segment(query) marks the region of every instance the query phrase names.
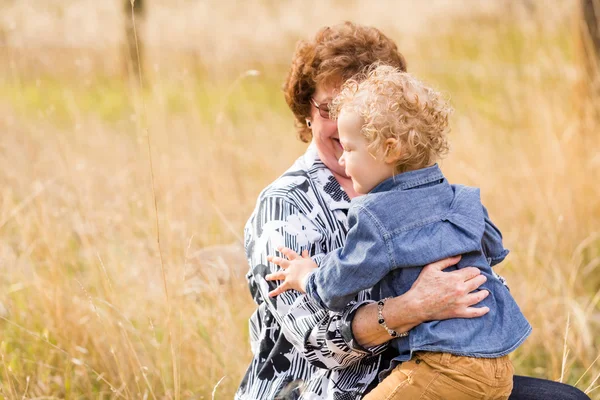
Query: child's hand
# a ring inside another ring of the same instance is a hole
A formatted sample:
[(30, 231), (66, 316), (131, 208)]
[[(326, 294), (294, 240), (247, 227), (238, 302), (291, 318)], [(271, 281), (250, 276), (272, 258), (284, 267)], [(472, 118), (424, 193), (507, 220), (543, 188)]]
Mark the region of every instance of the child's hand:
[(274, 297), (288, 290), (294, 289), (304, 293), (306, 292), (306, 279), (315, 268), (317, 268), (317, 264), (308, 256), (308, 251), (304, 250), (301, 258), (297, 253), (290, 249), (285, 247), (279, 247), (278, 250), (287, 258), (268, 256), (267, 260), (279, 266), (284, 270), (268, 275), (264, 278), (269, 281), (281, 280), (285, 281), (274, 290), (269, 293), (269, 297)]

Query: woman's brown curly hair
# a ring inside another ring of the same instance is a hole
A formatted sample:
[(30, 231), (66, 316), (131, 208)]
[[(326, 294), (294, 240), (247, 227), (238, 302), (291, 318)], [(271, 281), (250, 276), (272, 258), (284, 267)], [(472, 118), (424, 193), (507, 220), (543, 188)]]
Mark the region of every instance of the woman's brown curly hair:
[(306, 119), (310, 117), (311, 98), (315, 93), (317, 84), (327, 86), (331, 85), (340, 86), (347, 80), (377, 62), (392, 66), (406, 72), (406, 62), (403, 55), (399, 52), (395, 43), (376, 28), (359, 25), (350, 22), (346, 22), (335, 26), (322, 28), (312, 41), (300, 41), (297, 45), (293, 58), (291, 68), (283, 88), (285, 95), (286, 102), (294, 114), (299, 138), (304, 142), (309, 142), (312, 137), (312, 132), (305, 124)]

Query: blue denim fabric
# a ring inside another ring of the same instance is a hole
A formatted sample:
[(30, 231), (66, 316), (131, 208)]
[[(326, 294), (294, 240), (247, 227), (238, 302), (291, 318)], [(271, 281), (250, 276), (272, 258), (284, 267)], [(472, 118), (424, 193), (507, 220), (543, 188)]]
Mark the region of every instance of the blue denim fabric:
[(434, 166), (401, 174), (382, 182), (367, 195), (353, 199), (348, 216), (349, 230), (345, 246), (329, 253), (309, 277), (307, 283), (307, 293), (323, 306), (335, 311), (341, 311), (359, 291), (373, 287), (373, 295), (382, 298), (401, 295), (410, 289), (424, 265), (455, 255), (463, 255), (458, 265), (444, 270), (450, 271), (470, 266), (478, 267), (488, 280), (479, 290), (489, 290), (490, 295), (478, 305), (490, 307), (490, 312), (483, 317), (471, 319), (453, 319), (423, 323), (412, 329), (408, 337), (394, 339), (392, 345), (400, 352), (397, 361), (409, 360), (413, 351), (447, 352), (458, 355), (485, 358), (499, 357), (508, 354), (521, 344), (531, 332), (531, 328), (508, 290), (492, 273), (491, 266), (501, 262), (509, 252), (503, 247), (501, 233), (490, 220), (480, 200), (479, 189), (448, 183), (438, 166)]

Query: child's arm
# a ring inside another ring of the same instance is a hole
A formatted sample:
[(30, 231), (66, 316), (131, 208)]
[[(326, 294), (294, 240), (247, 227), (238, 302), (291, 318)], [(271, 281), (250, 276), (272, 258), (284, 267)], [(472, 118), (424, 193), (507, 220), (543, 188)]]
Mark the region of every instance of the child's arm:
[(269, 297), (274, 297), (286, 291), (294, 289), (302, 293), (306, 293), (306, 281), (311, 272), (319, 266), (309, 257), (308, 252), (304, 250), (301, 257), (294, 251), (286, 247), (278, 247), (277, 250), (283, 254), (287, 258), (268, 256), (267, 260), (281, 267), (281, 270), (266, 276), (266, 280), (270, 281), (283, 280), (284, 282), (275, 289), (269, 292)]
[(391, 271), (392, 264), (385, 244), (383, 235), (373, 217), (364, 209), (357, 207), (351, 209), (348, 216), (349, 230), (344, 247), (331, 252), (321, 261), (320, 268), (316, 269), (315, 265), (311, 265), (309, 260), (292, 255), (294, 259), (289, 261), (273, 257), (272, 262), (281, 266), (285, 269), (271, 276), (272, 280), (285, 279), (284, 284), (270, 293), (274, 295), (293, 289), (305, 292), (324, 307), (334, 311), (343, 311), (346, 305), (362, 290), (371, 288)]
[[(267, 261), (267, 256), (278, 246), (282, 245), (290, 247), (300, 254), (306, 249), (318, 264), (324, 255), (320, 252), (327, 237), (321, 234), (317, 222), (288, 199), (267, 194), (257, 202), (257, 213), (252, 216), (245, 228), (245, 246), (250, 268), (247, 278), (253, 298), (270, 319), (269, 324), (281, 327), (281, 332), (307, 362), (319, 368), (332, 369), (345, 368), (367, 357), (379, 354), (386, 346), (371, 347), (366, 351), (351, 339), (348, 332), (362, 331), (362, 327), (355, 330), (351, 329), (351, 320), (346, 315), (329, 312), (324, 308), (317, 307), (312, 299), (297, 292), (288, 292), (275, 298), (268, 297), (268, 292), (276, 288), (277, 282), (266, 282), (266, 275), (277, 272), (280, 268)], [(360, 302), (352, 302), (356, 308), (368, 303), (363, 296)]]

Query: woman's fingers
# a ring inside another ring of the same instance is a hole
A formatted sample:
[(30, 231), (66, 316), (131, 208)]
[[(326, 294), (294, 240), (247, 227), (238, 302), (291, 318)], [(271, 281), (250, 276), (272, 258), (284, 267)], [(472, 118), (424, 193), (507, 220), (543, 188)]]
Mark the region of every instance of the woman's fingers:
[(308, 250), (304, 249), (306, 250), (303, 250), (302, 255), (303, 258), (310, 258), (309, 255), (309, 254)]
[(475, 267), (465, 267), (455, 272), (453, 271), (456, 274), (461, 276), (465, 282), (475, 278), (476, 277), (481, 274), (481, 270)]
[(487, 307), (469, 307), (457, 313), (456, 318), (473, 318), (480, 317), (488, 313), (491, 310)]
[(457, 263), (461, 257), (454, 257), (427, 265), (421, 272), (409, 292), (423, 303), (420, 308), (422, 315), (418, 316), (422, 321), (441, 320), (451, 318), (472, 318), (481, 316), (489, 312), (489, 308), (476, 306), (490, 293), (485, 290), (477, 290), (487, 279), (478, 268), (469, 267), (446, 273), (444, 269)]
[(478, 289), (481, 285), (487, 281), (487, 277), (483, 274), (479, 274), (465, 282), (465, 291), (466, 293), (470, 293)]
[(460, 255), (458, 256), (452, 257), (441, 260), (427, 265), (425, 268), (434, 269), (440, 271), (441, 271), (448, 267), (455, 265), (460, 261), (461, 257)]
[(471, 293), (469, 293), (465, 298), (465, 305), (468, 307), (475, 305), (479, 303), (489, 296), (489, 291), (485, 290), (481, 290)]

